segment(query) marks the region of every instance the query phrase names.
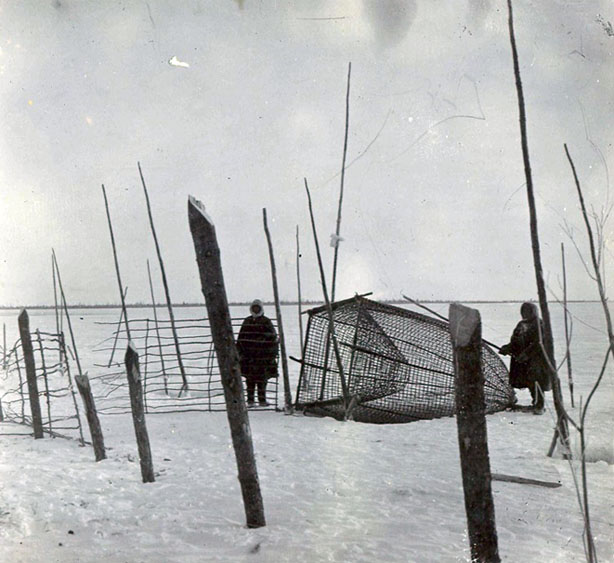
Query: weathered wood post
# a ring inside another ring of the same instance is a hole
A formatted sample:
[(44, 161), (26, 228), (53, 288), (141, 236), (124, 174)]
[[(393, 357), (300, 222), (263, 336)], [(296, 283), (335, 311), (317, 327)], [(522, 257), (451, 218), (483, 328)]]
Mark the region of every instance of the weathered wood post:
[(39, 397), (33, 348), (29, 326), (29, 318), (26, 309), (23, 309), (18, 318), (18, 322), (26, 373), (29, 399), (32, 417), (32, 423), (34, 431), (34, 438), (37, 439), (43, 438), (43, 430), (41, 410)]
[(206, 213), (203, 205), (197, 200), (190, 196), (188, 204), (188, 214), (190, 227), (193, 239), (202, 288), (206, 303), (215, 350), (222, 380), (227, 408), (227, 413), (233, 444), (248, 528), (258, 528), (266, 525), (264, 511), (252, 441), (240, 370), (238, 353), (234, 340), (220, 257), (220, 251), (213, 223)]
[(102, 430), (96, 409), (93, 395), (91, 389), (89, 378), (85, 375), (76, 375), (75, 379), (77, 387), (83, 401), (84, 406), (92, 440), (96, 461), (100, 461), (106, 459), (106, 455)]
[(304, 338), (303, 324), (302, 317), (302, 300), (301, 287), (300, 264), (301, 255), (300, 248), (299, 231), (299, 227), (297, 224), (296, 229), (296, 266), (297, 288), (297, 298), (299, 330), (300, 346), (301, 354), (302, 350)]
[(153, 482), (155, 481), (151, 451), (145, 419), (145, 413), (139, 363), (139, 356), (133, 343), (129, 341), (125, 356), (125, 362), (127, 373), (133, 421), (139, 454), (142, 479), (144, 483)]
[(263, 222), (268, 246), (271, 269), (272, 281), (276, 313), (278, 328), (281, 360), (284, 389), (284, 407), (286, 412), (291, 414), (293, 410), (289, 379), (288, 365), (281, 310), (278, 287), (277, 276), (272, 243), (270, 232), (268, 226), (266, 208), (263, 208)]
[(456, 410), (458, 434), (464, 494), (472, 561), (483, 563), (499, 562), (498, 547), (494, 507), (491, 486), (491, 477), (487, 439), (487, 431), (484, 408), (484, 381), (481, 365), (481, 323), (479, 311), (453, 303), (449, 309), (450, 331), (453, 348), (456, 394)]

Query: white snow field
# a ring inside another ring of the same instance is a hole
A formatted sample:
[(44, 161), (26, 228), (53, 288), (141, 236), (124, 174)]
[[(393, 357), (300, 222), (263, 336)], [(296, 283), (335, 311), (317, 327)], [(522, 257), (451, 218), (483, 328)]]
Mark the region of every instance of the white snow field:
[[(128, 415), (101, 416), (109, 459), (95, 463), (92, 449), (63, 438), (33, 440), (28, 427), (0, 422), (0, 562), (189, 562), (212, 561), (281, 562), (462, 562), (470, 560), (455, 421), (454, 417), (395, 425), (374, 425), (266, 411), (250, 411), (250, 420), (267, 521), (265, 528), (247, 530), (226, 413), (151, 414), (147, 418), (157, 482), (142, 484), (132, 422)], [(561, 483), (556, 489), (493, 480), (493, 489), (500, 556), (507, 562), (561, 562), (585, 560), (582, 539), (583, 525), (569, 463), (557, 455), (550, 459), (546, 455), (553, 434), (552, 401), (548, 393), (546, 414), (538, 416), (514, 410), (487, 416), (491, 468), (493, 472)], [(614, 561), (614, 449), (612, 427), (614, 396), (613, 369), (609, 369), (589, 413), (588, 467), (591, 517), (599, 561)], [(606, 349), (599, 306), (593, 303), (574, 304), (574, 338), (572, 346), (577, 414), (580, 395), (585, 401)], [(95, 362), (90, 350), (106, 336), (93, 321), (118, 317), (118, 311), (85, 310), (72, 313), (84, 370)], [(482, 314), (484, 338), (504, 344), (518, 319), (519, 304), (477, 304)], [(299, 356), (296, 308), (283, 307), (289, 354)], [(31, 327), (51, 328), (52, 311), (31, 311)], [(16, 310), (0, 313), (10, 335), (16, 335)], [(554, 306), (557, 348), (561, 356), (561, 311)], [(560, 373), (567, 407), (570, 403), (565, 368)], [(296, 389), (298, 366), (291, 361), (293, 393)], [(530, 402), (527, 391), (517, 393), (521, 405)], [(439, 312), (447, 316), (447, 305), (434, 305)]]

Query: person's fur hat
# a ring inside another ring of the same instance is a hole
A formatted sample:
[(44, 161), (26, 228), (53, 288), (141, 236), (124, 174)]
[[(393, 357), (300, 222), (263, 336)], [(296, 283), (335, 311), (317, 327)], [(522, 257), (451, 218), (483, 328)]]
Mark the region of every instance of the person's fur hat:
[(250, 311), (251, 315), (255, 318), (262, 316), (263, 316), (264, 312), (263, 306), (262, 302), (258, 299), (256, 299), (251, 303), (250, 307)]

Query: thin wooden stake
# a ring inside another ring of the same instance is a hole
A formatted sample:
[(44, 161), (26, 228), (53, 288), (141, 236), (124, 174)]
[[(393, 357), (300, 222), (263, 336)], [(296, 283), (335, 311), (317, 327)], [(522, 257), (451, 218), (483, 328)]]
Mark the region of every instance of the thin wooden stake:
[(562, 266), (563, 284), (563, 295), (564, 317), (564, 323), (566, 347), (566, 354), (568, 377), (568, 381), (570, 396), (571, 407), (574, 408), (574, 391), (571, 357), (571, 339), (569, 327), (569, 315), (567, 301), (567, 285), (566, 268), (564, 243), (561, 243)]
[(466, 512), (472, 561), (487, 563), (499, 562), (498, 546), (494, 507), (491, 486), (491, 475), (488, 450), (484, 400), (484, 378), (481, 365), (481, 324), (479, 311), (454, 303), (449, 308), (450, 330), (453, 350), (455, 377), (457, 425)]
[(59, 333), (59, 340), (62, 358), (61, 361), (65, 368), (65, 373), (67, 377), (68, 385), (71, 394), (76, 415), (81, 445), (84, 446), (85, 442), (83, 434), (83, 430), (80, 416), (80, 412), (73, 383), (68, 355), (66, 347), (63, 333)]
[(150, 267), (149, 260), (147, 260), (147, 268), (150, 291), (151, 296), (155, 327), (156, 334), (158, 347), (160, 358), (163, 377), (165, 394), (168, 396), (168, 376), (166, 372), (164, 361), (164, 355), (162, 350), (157, 313), (156, 303), (153, 286)]
[(281, 310), (278, 287), (277, 276), (272, 243), (270, 232), (268, 226), (266, 208), (263, 208), (263, 222), (268, 246), (271, 269), (272, 281), (276, 313), (278, 328), (284, 388), (284, 402), (285, 412), (289, 414), (293, 413), (292, 396), (290, 388), (288, 366)]
[[(537, 288), (544, 328), (544, 346), (551, 366), (556, 366), (552, 326), (549, 310), (541, 260), (536, 208), (529, 152), (525, 105), (514, 28), (512, 4), (511, 0), (507, 0), (509, 17), (508, 23), (519, 111), (519, 118), (523, 159), (527, 191), (533, 257)], [(553, 399), (560, 429), (559, 434), (565, 449), (569, 450), (569, 432), (563, 402), (558, 375), (555, 370), (550, 370)]]
[(75, 378), (78, 390), (82, 398), (90, 431), (96, 462), (106, 459), (106, 454), (102, 430), (96, 409), (93, 395), (91, 389), (89, 378), (85, 375), (77, 375)]
[(45, 395), (47, 407), (48, 423), (48, 428), (50, 435), (52, 432), (51, 405), (51, 401), (48, 382), (48, 378), (44, 354), (44, 348), (40, 332), (37, 328), (36, 332), (38, 345), (41, 358), (41, 362), (42, 372), (45, 388)]
[(32, 417), (32, 424), (34, 432), (34, 438), (37, 439), (43, 438), (43, 430), (41, 410), (38, 391), (37, 378), (33, 348), (29, 326), (29, 318), (26, 309), (23, 309), (18, 318), (19, 329), (24, 359), (27, 380), (29, 400)]
[(300, 251), (299, 230), (298, 224), (296, 227), (296, 264), (297, 286), (298, 314), (299, 329), (300, 345), (302, 351), (304, 337), (302, 315), (302, 304), (301, 287), (300, 264), (301, 255)]
[(3, 323), (3, 369), (7, 369), (7, 362), (6, 343), (6, 323)]
[(132, 415), (138, 449), (142, 479), (144, 483), (154, 482), (155, 480), (151, 451), (145, 419), (145, 414), (143, 400), (143, 393), (139, 365), (139, 357), (133, 343), (129, 341), (125, 356), (125, 362), (129, 387)]
[[(125, 307), (121, 307), (120, 318), (118, 322), (114, 340), (111, 354), (107, 368), (111, 366), (113, 362), (114, 356), (116, 350), (119, 337), (121, 330), (121, 325), (124, 318), (124, 313)], [(123, 299), (125, 300), (128, 290), (128, 286), (126, 286), (123, 292)]]
[(149, 221), (159, 262), (166, 298), (172, 334), (175, 346), (177, 356), (178, 364), (182, 378), (183, 384), (179, 396), (184, 392), (189, 390), (187, 377), (182, 359), (179, 342), (176, 329), (172, 304), (163, 261), (157, 236), (153, 220), (148, 192), (141, 168), (140, 163), (137, 163), (140, 176), (145, 195)]
[(25, 397), (23, 387), (24, 384), (20, 366), (18, 353), (16, 344), (13, 349), (15, 357), (15, 363), (18, 375), (19, 383), (19, 389), (21, 408), (21, 422), (25, 424)]
[[(82, 371), (71, 320), (61, 278), (59, 267), (55, 253), (55, 252), (52, 248), (52, 256), (55, 269), (63, 307), (67, 322), (75, 359), (77, 366), (78, 374), (83, 375)], [(74, 388), (70, 371), (68, 357), (62, 333), (59, 336), (63, 344), (63, 350), (66, 363), (69, 388), (73, 397), (74, 404), (79, 428), (80, 438), (81, 444), (84, 445), (84, 440), (79, 410), (75, 395)]]
[(223, 385), (229, 423), (238, 471), (248, 528), (258, 528), (266, 525), (264, 510), (245, 399), (241, 377), (238, 353), (234, 340), (223, 275), (218, 244), (214, 225), (200, 202), (190, 196), (188, 204), (188, 213), (190, 229), (192, 234), (202, 289), (205, 299), (214, 345)]
[(130, 341), (131, 337), (128, 317), (127, 312), (122, 283), (115, 241), (112, 224), (106, 192), (104, 185), (102, 185), (102, 189), (110, 234), (112, 248), (116, 273), (117, 280), (121, 299), (122, 311), (126, 329), (127, 340)]
[(348, 67), (346, 101), (345, 126), (344, 142), (339, 197), (337, 217), (334, 245), (334, 251), (333, 270), (331, 292), (331, 301), (334, 302), (335, 298), (339, 242), (343, 196), (348, 139), (349, 123), (349, 109), (350, 89), (351, 67), (351, 62), (349, 62)]
[[(329, 333), (333, 343), (333, 347), (339, 372), (343, 397), (344, 410), (347, 414), (350, 406), (350, 399), (342, 362), (334, 327), (334, 317), (330, 300), (329, 299), (318, 239), (313, 210), (311, 197), (306, 178), (303, 178), (308, 199), (308, 203), (311, 222), (314, 240), (320, 273), (322, 289), (329, 319)], [(328, 363), (326, 359), (325, 366)]]
[[(54, 310), (56, 329), (56, 333), (59, 338), (60, 330), (60, 322), (61, 312), (58, 303), (57, 285), (56, 278), (56, 274), (53, 255), (51, 256), (52, 274), (53, 285), (54, 299)], [(58, 364), (62, 365), (61, 364), (62, 360), (62, 355), (60, 346), (58, 341)]]

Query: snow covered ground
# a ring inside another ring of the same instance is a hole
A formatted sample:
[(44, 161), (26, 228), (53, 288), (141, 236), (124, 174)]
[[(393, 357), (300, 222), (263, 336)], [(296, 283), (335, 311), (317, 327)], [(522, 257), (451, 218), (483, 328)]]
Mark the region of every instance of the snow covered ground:
[[(187, 413), (172, 415), (150, 415), (147, 419), (157, 481), (142, 485), (131, 418), (123, 415), (102, 417), (109, 459), (95, 463), (92, 450), (64, 438), (33, 440), (24, 427), (9, 423), (0, 423), (0, 561), (15, 562), (128, 562), (223, 561), (448, 562), (469, 561), (469, 555), (455, 420), (451, 418), (397, 425), (372, 425), (253, 410), (250, 419), (268, 526), (255, 530), (246, 529), (233, 452), (225, 413)], [(493, 472), (562, 483), (558, 489), (496, 481), (492, 482), (500, 553), (503, 561), (583, 561), (582, 521), (568, 461), (546, 457), (554, 426), (551, 412), (541, 416), (518, 412), (505, 412), (487, 416), (491, 467)], [(614, 447), (611, 428), (614, 381), (610, 369), (589, 417), (589, 483), (593, 529), (600, 561), (614, 561)], [(573, 351), (576, 397), (585, 397), (606, 349), (596, 304), (576, 304)], [(483, 305), (475, 306), (482, 311), (485, 338), (504, 344), (518, 317), (518, 305)], [(98, 337), (92, 319), (103, 313), (83, 312), (79, 331), (82, 362), (91, 361), (86, 352)], [(296, 315), (284, 308), (290, 355), (297, 355)], [(49, 320), (33, 311), (31, 325), (44, 324)], [(519, 403), (529, 403), (528, 392), (519, 392)], [(555, 313), (555, 323), (560, 333), (561, 319)], [(437, 309), (447, 315), (447, 306)]]

